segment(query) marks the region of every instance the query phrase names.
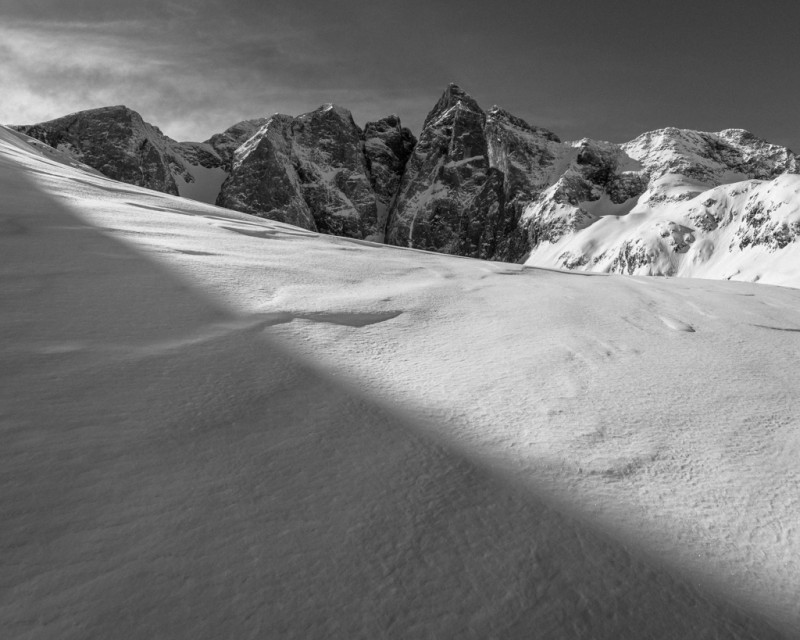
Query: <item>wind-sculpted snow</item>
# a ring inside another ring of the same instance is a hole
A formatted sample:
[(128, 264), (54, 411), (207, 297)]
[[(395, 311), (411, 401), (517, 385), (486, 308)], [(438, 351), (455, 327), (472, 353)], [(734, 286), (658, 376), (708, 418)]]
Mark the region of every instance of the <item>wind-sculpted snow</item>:
[(81, 170), (23, 137), (0, 129), (0, 296), (8, 302), (1, 316), (0, 513), (0, 626), (8, 638), (156, 637), (415, 638), (792, 639), (800, 625), (798, 401), (793, 374), (800, 352), (799, 291), (747, 283), (600, 276), (470, 260), (323, 234), (123, 184)]

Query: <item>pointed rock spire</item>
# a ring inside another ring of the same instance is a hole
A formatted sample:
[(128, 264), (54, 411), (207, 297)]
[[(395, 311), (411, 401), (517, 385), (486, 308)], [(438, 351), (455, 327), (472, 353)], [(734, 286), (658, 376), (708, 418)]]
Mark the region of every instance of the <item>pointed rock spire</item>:
[(438, 118), (445, 112), (455, 106), (460, 102), (464, 108), (477, 113), (483, 113), (481, 108), (472, 96), (471, 96), (457, 85), (453, 83), (450, 83), (432, 110), (426, 118), (423, 125), (423, 129)]

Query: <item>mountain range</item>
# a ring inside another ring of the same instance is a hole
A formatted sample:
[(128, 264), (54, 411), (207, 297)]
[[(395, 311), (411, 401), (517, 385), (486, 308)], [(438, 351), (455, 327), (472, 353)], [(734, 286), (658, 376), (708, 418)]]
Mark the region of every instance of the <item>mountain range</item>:
[(329, 104), (297, 117), (282, 115), (240, 122), (204, 142), (175, 142), (124, 105), (87, 110), (46, 122), (13, 127), (114, 179), (175, 195), (179, 195), (323, 233), (471, 257), (566, 269), (645, 275), (681, 275), (798, 284), (800, 217), (800, 161), (790, 149), (769, 143), (742, 129), (729, 129), (715, 133), (672, 128), (648, 132), (624, 144), (585, 139), (568, 142), (495, 106), (486, 111), (458, 85), (450, 84), (427, 116), (418, 140), (394, 114), (360, 128), (346, 108)]

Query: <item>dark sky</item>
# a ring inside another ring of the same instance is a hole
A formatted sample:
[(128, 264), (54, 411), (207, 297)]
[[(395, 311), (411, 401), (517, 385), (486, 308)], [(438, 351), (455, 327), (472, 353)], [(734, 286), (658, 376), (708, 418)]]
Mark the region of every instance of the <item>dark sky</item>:
[(565, 139), (588, 137), (623, 142), (647, 130), (669, 126), (711, 130), (740, 127), (800, 151), (798, 32), (800, 3), (697, 0), (693, 2), (528, 0), (489, 2), (485, 0), (329, 0), (313, 2), (282, 0), (174, 0), (161, 2), (122, 0), (0, 0), (0, 123), (30, 123), (97, 106), (127, 104), (175, 139), (204, 139), (239, 120), (279, 112), (298, 114), (332, 101), (351, 109), (358, 124), (395, 112), (417, 134), (425, 116), (449, 82), (457, 82), (486, 109), (495, 103), (536, 125), (548, 127)]

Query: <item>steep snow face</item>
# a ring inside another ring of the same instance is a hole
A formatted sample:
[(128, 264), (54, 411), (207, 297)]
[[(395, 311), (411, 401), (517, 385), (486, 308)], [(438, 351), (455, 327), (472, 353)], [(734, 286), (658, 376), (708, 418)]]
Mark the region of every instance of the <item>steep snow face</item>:
[(367, 137), (354, 122), (349, 110), (329, 103), (312, 112), (296, 117), (276, 115), (234, 152), (231, 177), (223, 184), (217, 205), (335, 235), (382, 240), (387, 211), (414, 140), (409, 131), (400, 127), (399, 119), (395, 117), (367, 125)]
[(565, 198), (548, 197), (547, 206), (530, 212), (532, 228), (560, 224), (558, 233), (540, 237), (526, 263), (533, 265), (645, 275), (673, 275), (756, 280), (798, 286), (800, 275), (792, 266), (799, 254), (795, 241), (800, 230), (793, 212), (800, 204), (796, 190), (798, 159), (789, 149), (770, 144), (740, 129), (711, 133), (674, 129), (665, 129), (645, 134), (624, 145), (611, 145), (620, 161), (638, 163), (641, 168), (621, 173), (620, 178), (633, 188), (616, 198), (570, 188), (575, 197), (564, 206)]

